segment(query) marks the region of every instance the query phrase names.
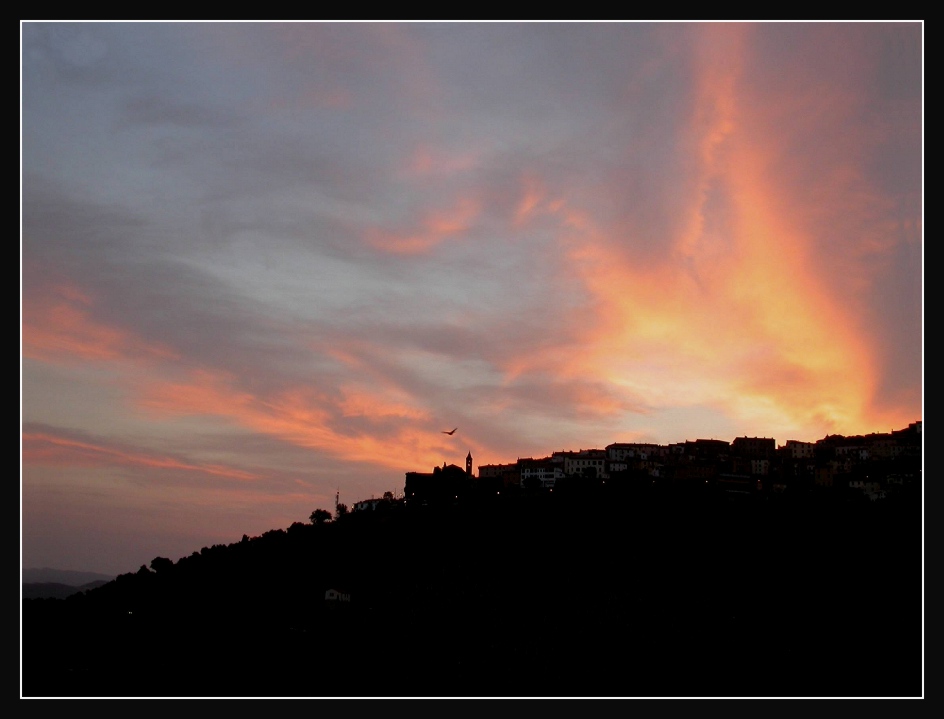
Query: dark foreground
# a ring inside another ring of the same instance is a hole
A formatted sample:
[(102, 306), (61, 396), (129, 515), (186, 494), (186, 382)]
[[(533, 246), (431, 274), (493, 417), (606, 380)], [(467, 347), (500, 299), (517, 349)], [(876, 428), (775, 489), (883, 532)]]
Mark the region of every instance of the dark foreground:
[[(901, 503), (870, 504), (647, 500), (630, 506), (597, 505), (592, 497), (577, 505), (549, 501), (397, 512), (315, 527), (310, 525), (203, 552), (159, 571), (125, 575), (107, 586), (68, 600), (25, 600), (23, 618), (22, 697), (909, 697), (922, 695), (922, 539), (920, 506)], [(335, 585), (351, 593), (350, 603), (325, 603), (324, 590)]]

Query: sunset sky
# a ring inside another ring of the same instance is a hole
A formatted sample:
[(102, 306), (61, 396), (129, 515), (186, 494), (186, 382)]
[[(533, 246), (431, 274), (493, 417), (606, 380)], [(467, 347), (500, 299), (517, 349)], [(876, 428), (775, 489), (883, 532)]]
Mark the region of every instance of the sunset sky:
[(405, 473), (473, 459), (475, 466), (623, 442), (673, 442), (753, 436), (800, 440), (901, 429), (923, 417), (923, 24), (917, 21), (832, 23), (215, 23), (21, 23), (21, 565), (121, 574), (159, 557), (177, 558), (308, 519), (312, 510), (403, 491)]

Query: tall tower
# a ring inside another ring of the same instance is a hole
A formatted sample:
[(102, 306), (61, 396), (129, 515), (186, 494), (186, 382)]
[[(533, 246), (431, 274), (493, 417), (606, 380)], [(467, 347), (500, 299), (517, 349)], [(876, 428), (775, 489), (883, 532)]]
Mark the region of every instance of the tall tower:
[(473, 476), (472, 475), (472, 467), (473, 461), (472, 456), (470, 450), (466, 458), (466, 472), (469, 477)]

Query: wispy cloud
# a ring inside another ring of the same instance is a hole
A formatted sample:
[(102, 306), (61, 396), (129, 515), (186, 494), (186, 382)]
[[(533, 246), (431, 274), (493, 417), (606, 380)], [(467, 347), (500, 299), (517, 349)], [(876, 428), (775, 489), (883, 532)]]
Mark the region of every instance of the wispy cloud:
[(22, 334), (23, 356), (48, 362), (67, 363), (120, 360), (129, 357), (146, 360), (173, 359), (177, 356), (172, 349), (138, 336), (133, 332), (96, 321), (91, 315), (93, 298), (72, 284), (47, 287), (43, 293), (27, 295), (22, 312)]
[(23, 450), (23, 460), (33, 465), (78, 466), (119, 466), (127, 468), (143, 467), (149, 469), (177, 471), (241, 481), (259, 480), (260, 475), (219, 464), (190, 462), (177, 457), (161, 456), (148, 452), (129, 450), (60, 435), (50, 432), (38, 432), (24, 431), (22, 436)]

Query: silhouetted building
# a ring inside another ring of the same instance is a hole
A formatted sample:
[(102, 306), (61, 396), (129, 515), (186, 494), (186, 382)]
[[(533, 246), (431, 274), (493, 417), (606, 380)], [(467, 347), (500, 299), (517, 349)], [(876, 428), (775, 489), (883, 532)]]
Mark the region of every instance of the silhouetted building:
[(694, 441), (689, 441), (676, 445), (680, 450), (681, 455), (688, 458), (713, 462), (726, 459), (731, 449), (731, 444), (725, 440), (705, 439), (697, 439)]
[(786, 444), (781, 449), (782, 454), (791, 459), (811, 459), (815, 456), (814, 452), (815, 444), (811, 442), (805, 442), (794, 440), (787, 440)]
[(478, 470), (478, 480), (480, 488), (484, 491), (497, 493), (515, 488), (519, 488), (521, 484), (521, 477), (518, 462), (508, 464), (497, 464), (479, 465)]
[(564, 477), (563, 463), (554, 461), (549, 457), (536, 459), (530, 458), (519, 458), (517, 463), (520, 477), (521, 487), (525, 489), (552, 489), (558, 481)]
[[(432, 503), (453, 502), (465, 496), (471, 488), (472, 478), (468, 471), (454, 464), (447, 465), (445, 461), (442, 467), (435, 467), (431, 473), (407, 472), (405, 480), (404, 498), (407, 503), (423, 502)], [(471, 454), (467, 460), (467, 465), (471, 465)]]
[(445, 463), (430, 473), (407, 472), (403, 499), (408, 502), (456, 502), (474, 491), (480, 496), (500, 494), (507, 490), (550, 491), (556, 487), (562, 491), (606, 485), (608, 490), (625, 492), (646, 490), (657, 485), (662, 489), (718, 490), (731, 495), (775, 495), (787, 493), (797, 496), (816, 490), (829, 489), (849, 495), (855, 502), (863, 493), (873, 500), (920, 490), (923, 457), (922, 424), (920, 420), (901, 430), (853, 436), (829, 435), (814, 443), (789, 440), (779, 449), (774, 438), (738, 436), (730, 443), (712, 438), (664, 445), (645, 443), (615, 443), (601, 449), (562, 450), (540, 458), (519, 458), (515, 464), (488, 464), (480, 466), (475, 477), (471, 452), (467, 452), (465, 469)]
[(607, 474), (606, 470), (607, 450), (603, 449), (581, 449), (575, 452), (569, 451), (553, 452), (552, 460), (562, 461), (564, 476), (592, 476), (598, 478), (605, 478)]
[(731, 444), (731, 450), (734, 455), (748, 459), (769, 459), (773, 457), (776, 449), (776, 444), (775, 439), (771, 438), (745, 437), (736, 437)]

